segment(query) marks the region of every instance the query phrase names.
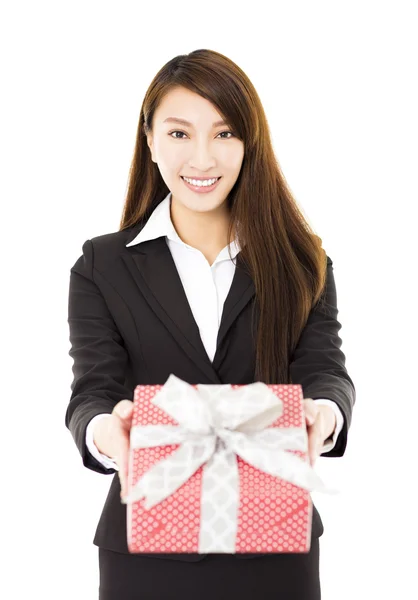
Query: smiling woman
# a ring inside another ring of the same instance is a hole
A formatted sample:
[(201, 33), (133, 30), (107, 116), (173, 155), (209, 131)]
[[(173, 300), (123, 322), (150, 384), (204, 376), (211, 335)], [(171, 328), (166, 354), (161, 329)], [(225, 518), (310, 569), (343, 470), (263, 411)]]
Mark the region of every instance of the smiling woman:
[[(147, 218), (163, 199), (171, 192), (170, 211), (172, 222), (180, 238), (188, 245), (198, 249), (212, 263), (223, 247), (239, 239), (241, 260), (255, 284), (257, 300), (253, 313), (253, 329), (256, 333), (255, 378), (266, 382), (289, 381), (289, 362), (311, 310), (323, 298), (327, 276), (327, 256), (321, 244), (321, 238), (314, 233), (300, 211), (281, 172), (272, 147), (266, 116), (256, 90), (244, 72), (232, 61), (218, 52), (207, 50), (198, 50), (172, 59), (156, 74), (146, 93), (140, 113), (135, 150), (120, 230), (131, 227)], [(217, 177), (217, 182), (197, 183)]]
[[(178, 552), (170, 546), (165, 554), (130, 554), (128, 549), (126, 507), (119, 500), (127, 478), (134, 386), (164, 384), (171, 373), (191, 384), (248, 384), (258, 381), (273, 384), (297, 383), (303, 387), (311, 456), (329, 435), (323, 456), (343, 456), (356, 392), (345, 367), (332, 262), (301, 213), (278, 166), (262, 104), (248, 77), (234, 62), (218, 52), (204, 49), (175, 57), (160, 69), (148, 87), (140, 112), (136, 143), (119, 231), (96, 237), (84, 243), (83, 252), (71, 270), (69, 302), (70, 337), (74, 376), (66, 420), (88, 469), (114, 476), (93, 541), (99, 548), (100, 600), (143, 598), (279, 598), (305, 600), (319, 600), (319, 538), (323, 532), (321, 519), (314, 505), (309, 523), (310, 549), (307, 553), (209, 554)], [(255, 489), (256, 504), (263, 499), (263, 489)], [(188, 511), (184, 503), (175, 510)]]

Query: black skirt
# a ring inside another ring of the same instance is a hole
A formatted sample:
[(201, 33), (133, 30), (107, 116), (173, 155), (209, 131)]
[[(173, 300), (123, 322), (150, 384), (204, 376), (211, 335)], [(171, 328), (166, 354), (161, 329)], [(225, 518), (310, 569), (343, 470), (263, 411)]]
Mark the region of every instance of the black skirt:
[(321, 596), (319, 576), (319, 538), (312, 536), (310, 553), (272, 554), (246, 559), (239, 559), (227, 554), (210, 554), (201, 561), (189, 562), (148, 557), (140, 554), (123, 554), (99, 547), (98, 552), (100, 577), (99, 600), (225, 600), (239, 599), (244, 600), (320, 600)]

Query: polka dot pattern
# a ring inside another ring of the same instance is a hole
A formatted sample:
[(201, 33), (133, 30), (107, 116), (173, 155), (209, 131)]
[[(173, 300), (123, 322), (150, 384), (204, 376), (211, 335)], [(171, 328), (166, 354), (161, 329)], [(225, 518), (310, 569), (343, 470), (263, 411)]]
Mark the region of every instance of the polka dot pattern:
[[(236, 553), (277, 552), (296, 553), (309, 551), (312, 513), (312, 504), (310, 493), (289, 482), (262, 472), (248, 464), (238, 456), (238, 464), (240, 483), (240, 499), (236, 548)], [(127, 504), (127, 535), (129, 551), (133, 553), (189, 553), (198, 552), (202, 476), (203, 466), (176, 492), (149, 510), (143, 508), (143, 500)], [(178, 425), (171, 417), (150, 401), (163, 385), (138, 385), (134, 392), (133, 425), (161, 424)], [(302, 402), (303, 397), (302, 386), (295, 384), (277, 384), (268, 386), (283, 401), (283, 413), (270, 427), (305, 427)], [(129, 476), (129, 492), (143, 474), (158, 461), (167, 457), (178, 448), (178, 444), (149, 448), (134, 448), (130, 453)], [(307, 461), (307, 453), (299, 451), (290, 451)], [(240, 385), (231, 385), (234, 390)]]

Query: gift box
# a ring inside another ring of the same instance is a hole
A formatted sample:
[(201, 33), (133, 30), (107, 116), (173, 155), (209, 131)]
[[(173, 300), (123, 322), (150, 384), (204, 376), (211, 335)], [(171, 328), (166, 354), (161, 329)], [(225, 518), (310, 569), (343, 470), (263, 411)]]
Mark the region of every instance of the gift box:
[(127, 536), (129, 552), (137, 553), (307, 553), (310, 548), (312, 510), (311, 491), (330, 492), (310, 465), (308, 455), (308, 439), (304, 416), (302, 386), (297, 384), (268, 385), (258, 382), (247, 385), (191, 385), (171, 374), (165, 385), (139, 385), (135, 387), (130, 446), (127, 498), (121, 501), (127, 505)]

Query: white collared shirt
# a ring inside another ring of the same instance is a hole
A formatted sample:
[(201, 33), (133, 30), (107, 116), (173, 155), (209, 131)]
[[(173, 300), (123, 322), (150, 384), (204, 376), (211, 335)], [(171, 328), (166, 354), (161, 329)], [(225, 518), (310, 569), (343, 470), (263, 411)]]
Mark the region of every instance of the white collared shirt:
[[(231, 286), (235, 270), (235, 266), (229, 256), (228, 250), (230, 246), (233, 260), (241, 249), (237, 239), (221, 250), (211, 266), (201, 251), (183, 242), (175, 230), (170, 214), (171, 198), (171, 191), (164, 200), (156, 207), (145, 225), (135, 238), (125, 246), (127, 247), (164, 236), (176, 266), (193, 315), (198, 327), (203, 344), (211, 361), (215, 355), (218, 331), (221, 319), (223, 306)], [(93, 440), (93, 427), (96, 420), (109, 416), (109, 412), (97, 415), (89, 422), (86, 432), (86, 440), (87, 448), (94, 457), (107, 468), (119, 469), (116, 462), (100, 452)], [(332, 439), (325, 443), (321, 453), (330, 451), (335, 445), (338, 436), (343, 426), (344, 418), (338, 406), (334, 401), (327, 399), (315, 399), (317, 403), (331, 405), (336, 415), (336, 426)]]

